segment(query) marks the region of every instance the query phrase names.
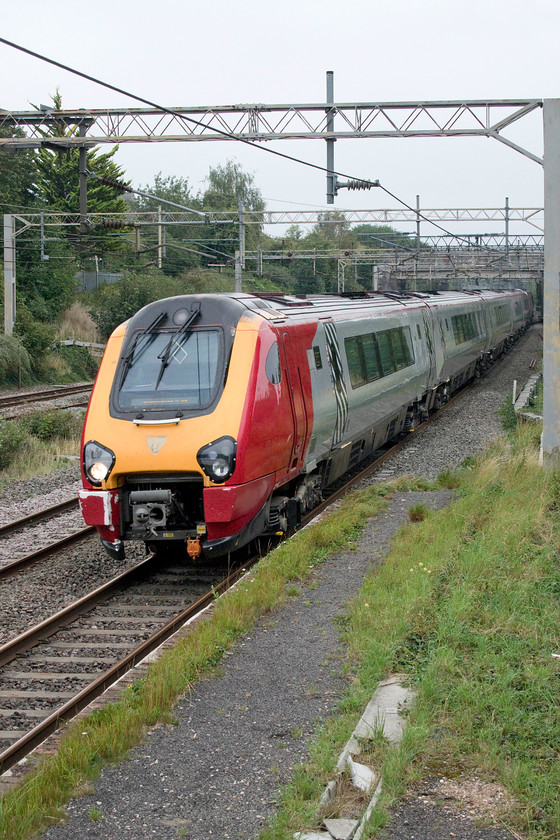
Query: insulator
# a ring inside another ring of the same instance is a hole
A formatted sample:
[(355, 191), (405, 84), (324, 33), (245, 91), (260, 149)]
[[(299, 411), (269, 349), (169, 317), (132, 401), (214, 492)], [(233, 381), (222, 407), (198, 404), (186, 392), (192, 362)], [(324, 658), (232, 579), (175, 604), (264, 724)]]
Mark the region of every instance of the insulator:
[(119, 219), (103, 219), (95, 223), (95, 228), (108, 229), (119, 229), (127, 227), (131, 223), (127, 223), (125, 220)]
[(116, 191), (120, 193), (127, 192), (129, 191), (129, 186), (123, 182), (101, 176), (96, 176), (97, 180), (101, 183), (112, 188)]
[(361, 180), (350, 180), (344, 185), (350, 190), (368, 190), (374, 187), (379, 186), (379, 181), (374, 182)]

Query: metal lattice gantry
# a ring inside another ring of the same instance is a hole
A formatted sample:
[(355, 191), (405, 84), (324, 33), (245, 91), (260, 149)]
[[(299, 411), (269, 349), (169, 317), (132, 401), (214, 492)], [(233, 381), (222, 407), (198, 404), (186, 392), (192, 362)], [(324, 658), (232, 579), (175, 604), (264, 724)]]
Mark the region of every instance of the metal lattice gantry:
[[(23, 129), (26, 137), (0, 137), (0, 149), (33, 148), (47, 143), (52, 147), (80, 147), (106, 143), (246, 140), (255, 143), (284, 139), (317, 139), (330, 140), (360, 138), (425, 137), (457, 137), (480, 136), (494, 138), (541, 164), (541, 156), (518, 145), (504, 135), (504, 130), (544, 104), (542, 99), (460, 100), (424, 102), (371, 102), (288, 104), (246, 104), (192, 107), (55, 110), (49, 108), (31, 111), (0, 111), (0, 129)], [(65, 130), (80, 127), (80, 133), (59, 138), (44, 134), (55, 124)]]
[[(420, 212), (422, 222), (499, 222), (504, 226), (506, 221), (524, 223), (542, 233), (544, 225), (543, 207), (526, 208), (510, 206), (490, 208), (428, 208), (417, 211), (405, 208), (357, 210), (341, 209), (329, 217), (329, 211), (306, 210), (284, 211), (253, 211), (244, 207), (244, 225), (292, 225), (339, 224), (342, 217), (348, 224), (416, 224)], [(238, 208), (227, 211), (213, 211), (206, 214), (208, 221), (201, 221), (199, 215), (187, 210), (179, 211), (162, 208), (161, 211), (132, 211), (124, 214), (87, 214), (91, 224), (112, 218), (125, 219), (129, 225), (157, 224), (172, 225), (226, 223), (238, 224), (239, 218)], [(58, 213), (45, 211), (41, 213), (31, 213), (15, 214), (21, 223), (32, 225), (58, 226), (62, 223), (78, 226), (81, 220), (81, 213)]]

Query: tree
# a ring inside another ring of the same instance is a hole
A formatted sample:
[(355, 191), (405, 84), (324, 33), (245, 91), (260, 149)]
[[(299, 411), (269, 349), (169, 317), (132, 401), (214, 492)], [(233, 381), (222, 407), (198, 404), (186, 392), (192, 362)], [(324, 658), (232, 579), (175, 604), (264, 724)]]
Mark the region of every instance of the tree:
[[(239, 163), (233, 160), (228, 160), (225, 164), (210, 168), (207, 180), (208, 186), (203, 195), (202, 199), (203, 209), (207, 211), (237, 211), (239, 202), (243, 203), (246, 209), (259, 214), (265, 210), (265, 203), (259, 188), (255, 186), (254, 175), (244, 172)], [(234, 252), (238, 247), (238, 228), (236, 224), (222, 225), (210, 228), (215, 249), (223, 253), (234, 256)], [(247, 250), (256, 250), (262, 233), (262, 224), (252, 224), (247, 226), (245, 240)]]
[[(13, 152), (0, 152), (0, 213), (13, 213), (28, 209), (34, 204), (37, 192), (36, 183), (37, 173), (35, 157), (35, 153), (29, 150)], [(12, 131), (3, 127), (0, 131), (0, 137), (24, 137), (24, 131), (18, 128)]]
[[(165, 226), (165, 258), (162, 262), (162, 269), (165, 274), (174, 276), (200, 266), (201, 256), (193, 251), (203, 251), (203, 241), (207, 235), (206, 227), (202, 224)], [(201, 198), (191, 193), (187, 178), (170, 175), (165, 177), (160, 171), (155, 177), (153, 184), (141, 185), (138, 190), (156, 197), (135, 196), (128, 202), (131, 208), (139, 212), (156, 212), (161, 203), (158, 199), (165, 199), (183, 207), (201, 210)], [(143, 228), (142, 248), (152, 248), (157, 244), (156, 233)], [(163, 204), (163, 209), (173, 211), (174, 208)]]
[[(54, 212), (77, 214), (80, 208), (80, 196), (79, 150), (74, 148), (55, 150), (41, 146), (36, 155), (38, 203)], [(94, 178), (89, 178), (87, 187), (88, 213), (109, 213), (124, 214), (127, 208), (127, 203), (115, 189)], [(116, 181), (123, 181), (125, 171), (112, 160), (118, 149), (118, 145), (108, 152), (101, 153), (95, 148), (87, 151), (87, 170), (98, 176)], [(61, 121), (55, 119), (42, 134), (45, 139), (52, 137), (75, 137), (80, 129), (78, 125), (69, 128)], [(113, 250), (121, 244), (113, 238), (104, 237), (101, 243), (96, 243), (96, 251), (107, 249)], [(58, 89), (52, 98), (55, 110), (62, 109), (62, 97)], [(65, 234), (75, 235), (78, 231), (77, 227), (65, 228)]]
[(314, 232), (322, 235), (328, 240), (339, 247), (353, 247), (355, 243), (350, 224), (343, 212), (336, 210), (318, 214), (318, 222), (314, 228)]
[(398, 248), (415, 249), (416, 245), (415, 238), (411, 238), (409, 234), (400, 232), (387, 225), (376, 225), (365, 223), (356, 226), (353, 231), (359, 243), (369, 250), (382, 250)]

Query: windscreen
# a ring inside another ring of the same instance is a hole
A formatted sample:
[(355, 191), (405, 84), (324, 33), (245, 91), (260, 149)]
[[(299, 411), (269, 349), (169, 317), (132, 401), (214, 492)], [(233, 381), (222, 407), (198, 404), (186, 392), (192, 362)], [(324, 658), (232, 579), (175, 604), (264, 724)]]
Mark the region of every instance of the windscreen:
[(160, 331), (141, 336), (125, 364), (125, 370), (117, 396), (118, 407), (122, 410), (132, 410), (143, 411), (204, 408), (213, 401), (219, 384), (222, 380), (223, 356), (221, 352), (221, 332), (216, 329), (192, 329), (187, 332), (172, 333)]

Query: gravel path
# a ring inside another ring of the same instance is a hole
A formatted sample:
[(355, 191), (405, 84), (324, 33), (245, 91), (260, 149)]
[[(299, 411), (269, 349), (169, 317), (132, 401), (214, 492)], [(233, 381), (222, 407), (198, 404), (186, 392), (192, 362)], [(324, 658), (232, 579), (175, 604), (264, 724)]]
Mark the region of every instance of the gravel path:
[[(279, 787), (290, 779), (293, 768), (307, 756), (307, 741), (317, 722), (333, 714), (347, 687), (341, 667), (344, 656), (334, 619), (344, 611), (346, 602), (356, 594), (370, 566), (381, 561), (390, 536), (407, 517), (407, 510), (419, 501), (432, 505), (446, 504), (448, 493), (395, 495), (389, 510), (368, 525), (358, 551), (332, 557), (314, 571), (312, 579), (302, 587), (302, 594), (261, 622), (224, 661), (222, 676), (201, 683), (177, 705), (178, 726), (155, 728), (126, 761), (103, 772), (93, 795), (69, 803), (67, 824), (46, 831), (46, 840), (76, 840), (80, 838), (154, 837), (169, 840), (182, 836), (195, 840), (211, 838), (254, 838), (273, 813)], [(537, 325), (526, 334), (513, 351), (421, 435), (409, 450), (401, 451), (384, 469), (393, 475), (410, 474), (434, 477), (482, 449), (487, 441), (501, 432), (495, 413), (511, 392), (512, 380), (525, 381), (531, 373), (529, 362), (540, 354), (540, 329)], [(466, 811), (439, 830), (434, 821), (428, 834), (430, 802), (424, 802), (414, 811), (398, 810), (388, 840), (438, 839), (454, 834), (458, 840), (510, 840), (511, 836), (499, 829), (483, 834)], [(48, 577), (34, 590), (39, 600), (50, 601), (70, 584), (79, 589), (88, 575), (99, 573), (100, 558), (108, 562), (95, 541), (63, 566), (48, 587)], [(16, 621), (24, 593), (7, 601), (9, 587), (0, 588), (0, 608), (7, 621)], [(103, 817), (97, 821), (90, 816), (98, 810)]]

